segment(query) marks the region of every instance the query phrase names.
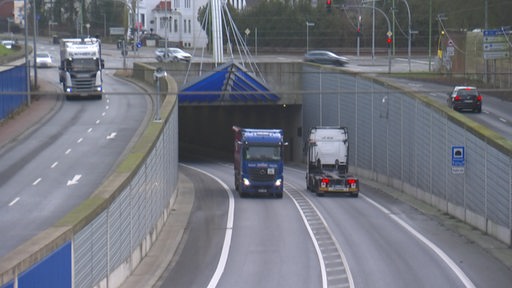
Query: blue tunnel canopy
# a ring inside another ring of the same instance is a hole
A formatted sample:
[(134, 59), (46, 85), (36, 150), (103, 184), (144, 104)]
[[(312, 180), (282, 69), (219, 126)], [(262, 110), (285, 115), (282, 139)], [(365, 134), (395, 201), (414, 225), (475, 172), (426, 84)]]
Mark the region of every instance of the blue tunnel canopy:
[(192, 83), (185, 85), (178, 94), (179, 103), (186, 103), (223, 102), (237, 102), (241, 103), (252, 102), (261, 102), (266, 103), (277, 102), (280, 98), (274, 93), (270, 92), (266, 86), (255, 77), (254, 77), (238, 64), (234, 63), (228, 63), (223, 65)]

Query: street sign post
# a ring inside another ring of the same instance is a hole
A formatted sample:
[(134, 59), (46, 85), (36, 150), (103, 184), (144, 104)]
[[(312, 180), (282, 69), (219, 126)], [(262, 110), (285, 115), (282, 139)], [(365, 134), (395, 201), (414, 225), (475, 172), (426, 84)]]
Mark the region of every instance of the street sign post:
[(483, 35), (483, 55), (485, 60), (496, 59), (508, 58), (510, 55), (510, 51), (509, 44), (506, 37), (506, 31), (502, 29), (492, 29), (490, 30), (484, 30)]
[(455, 174), (462, 174), (464, 173), (465, 161), (465, 147), (463, 146), (452, 146), (451, 148), (452, 162), (452, 173)]

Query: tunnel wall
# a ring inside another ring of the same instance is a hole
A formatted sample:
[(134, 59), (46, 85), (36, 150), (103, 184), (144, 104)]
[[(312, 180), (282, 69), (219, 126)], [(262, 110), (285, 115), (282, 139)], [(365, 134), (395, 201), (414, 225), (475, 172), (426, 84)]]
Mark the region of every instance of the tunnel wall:
[[(311, 127), (319, 125), (337, 125), (349, 127), (350, 160), (351, 171), (362, 177), (396, 188), (428, 203), (511, 245), (512, 214), (512, 142), (476, 123), (463, 115), (425, 96), (404, 91), (387, 82), (357, 74), (343, 73), (336, 69), (314, 65), (304, 65), (300, 90), (304, 90), (303, 103), (303, 118), (304, 138)], [(453, 155), (453, 149), (464, 149), (463, 161)]]

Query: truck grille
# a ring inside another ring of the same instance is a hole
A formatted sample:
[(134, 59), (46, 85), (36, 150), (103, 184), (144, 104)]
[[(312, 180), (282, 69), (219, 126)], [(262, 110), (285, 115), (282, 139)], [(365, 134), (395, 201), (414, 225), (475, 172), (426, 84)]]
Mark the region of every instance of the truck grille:
[(95, 78), (73, 78), (72, 81), (72, 86), (74, 91), (90, 91), (95, 85)]
[(249, 174), (250, 180), (262, 182), (267, 182), (276, 180), (275, 179), (275, 175), (268, 175), (267, 172), (267, 168), (249, 168)]

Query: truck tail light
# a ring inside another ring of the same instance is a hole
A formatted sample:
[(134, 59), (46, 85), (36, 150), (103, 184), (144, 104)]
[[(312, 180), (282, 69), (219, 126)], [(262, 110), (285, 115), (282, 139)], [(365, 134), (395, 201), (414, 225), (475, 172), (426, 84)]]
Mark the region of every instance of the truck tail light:
[(350, 178), (346, 180), (347, 185), (351, 187), (356, 187), (357, 185), (357, 179), (351, 178)]
[(460, 100), (460, 96), (456, 95), (454, 98), (454, 101), (459, 101)]
[(483, 97), (480, 95), (478, 95), (476, 99), (478, 101), (482, 101)]
[(327, 178), (322, 178), (321, 183), (321, 187), (327, 187), (329, 184), (329, 179)]

